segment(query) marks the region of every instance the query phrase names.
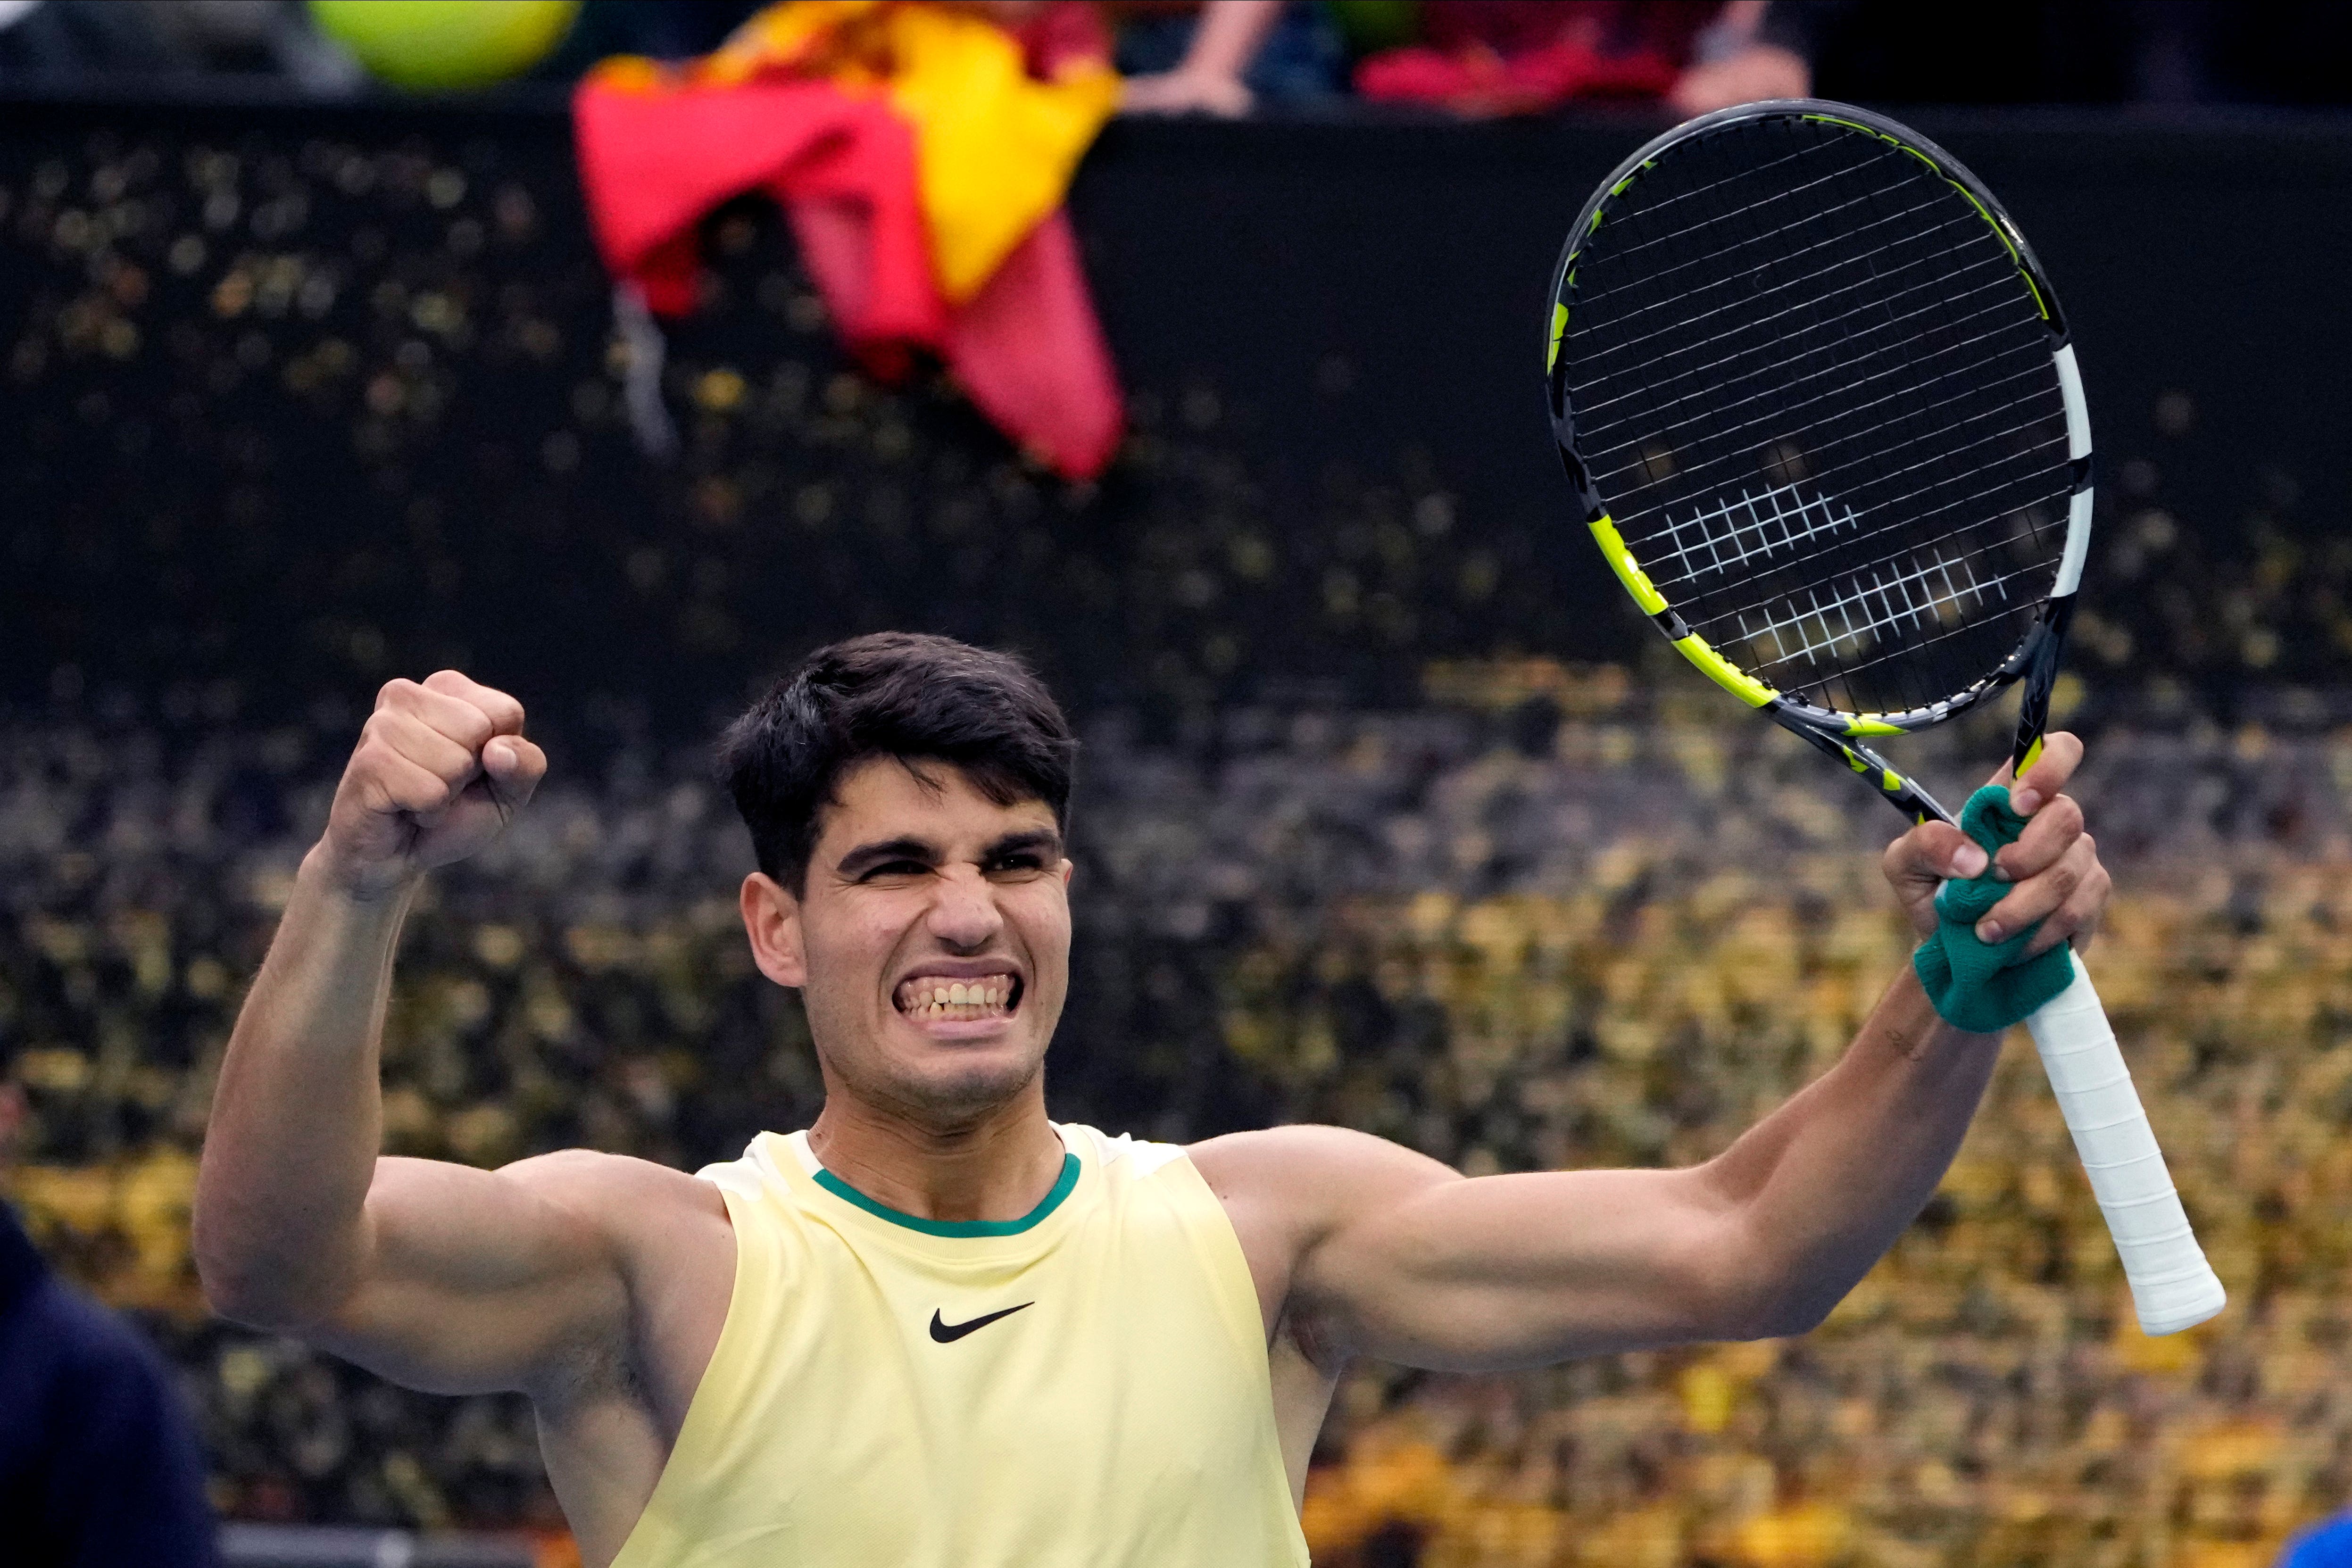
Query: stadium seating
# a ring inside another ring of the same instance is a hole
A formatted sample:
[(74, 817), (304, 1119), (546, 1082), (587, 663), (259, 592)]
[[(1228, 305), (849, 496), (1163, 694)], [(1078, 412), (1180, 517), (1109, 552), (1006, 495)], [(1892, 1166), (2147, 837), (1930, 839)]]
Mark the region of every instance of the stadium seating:
[[(2027, 1044), (2013, 1040), (1976, 1129), (1930, 1211), (1822, 1330), (1800, 1341), (1609, 1358), (1521, 1377), (1463, 1381), (1365, 1369), (1343, 1389), (1308, 1497), (1318, 1561), (1374, 1563), (1412, 1540), (1424, 1563), (1739, 1563), (2249, 1562), (2343, 1488), (2352, 1409), (2340, 1386), (2352, 1107), (2352, 885), (2338, 739), (2112, 730), (2100, 737), (2085, 793), (2123, 886), (2095, 968), (2233, 1308), (2210, 1330), (2153, 1342), (2133, 1327), (2107, 1239)], [(1472, 1171), (1702, 1159), (1834, 1056), (1906, 947), (1867, 852), (1893, 824), (1812, 789), (1811, 761), (1767, 727), (1733, 738), (1640, 704), (1622, 671), (1515, 663), (1433, 669), (1430, 707), (1410, 715), (1234, 712), (1213, 748), (1150, 747), (1108, 722), (1089, 732), (1077, 818), (1081, 949), (1059, 1112), (1177, 1137), (1222, 1130), (1226, 1117), (1335, 1119), (1394, 1136)], [(85, 721), (18, 727), (0, 745), (0, 975), (39, 1112), (35, 1162), (16, 1185), (39, 1236), (112, 1301), (142, 1308), (182, 1354), (236, 1515), (547, 1523), (528, 1418), (514, 1401), (406, 1396), (289, 1343), (204, 1323), (188, 1261), (184, 1218), (210, 1070), (295, 861), (320, 821), (340, 734), (238, 736), (176, 755), (137, 728)], [(695, 758), (619, 752), (592, 779), (557, 777), (509, 842), (440, 883), (408, 939), (385, 1056), (392, 1148), (488, 1164), (575, 1142), (692, 1165), (814, 1111), (815, 1081), (795, 1009), (749, 971), (728, 892), (748, 850)], [(2286, 831), (2208, 825), (2256, 779), (2305, 802)], [(1524, 713), (1531, 683), (1583, 711), (1533, 737)], [(1213, 988), (1216, 1017), (1151, 1005), (1192, 977)], [(1184, 1124), (1201, 1065), (1242, 1085)]]

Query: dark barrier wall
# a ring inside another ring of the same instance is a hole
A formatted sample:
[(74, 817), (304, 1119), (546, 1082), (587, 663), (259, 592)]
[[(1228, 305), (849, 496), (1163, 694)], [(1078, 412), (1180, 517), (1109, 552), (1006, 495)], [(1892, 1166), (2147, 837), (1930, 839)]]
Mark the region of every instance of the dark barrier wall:
[[(1567, 514), (1536, 391), (1539, 298), (1563, 226), (1594, 180), (1651, 130), (1647, 124), (1115, 124), (1086, 167), (1073, 200), (1103, 315), (1135, 402), (1136, 438), (1101, 486), (1075, 490), (1026, 470), (940, 385), (887, 393), (843, 373), (773, 214), (750, 203), (711, 226), (719, 265), (709, 308), (674, 335), (667, 390), (688, 442), (670, 465), (642, 460), (623, 425), (604, 283), (587, 243), (560, 117), (409, 111), (14, 107), (0, 135), (0, 688), (19, 701), (116, 680), (262, 713), (450, 661), (530, 692), (551, 716), (599, 692), (692, 734), (751, 677), (819, 639), (890, 623), (1026, 646), (1073, 700), (1174, 715), (1236, 695), (1410, 701), (1430, 658), (1520, 651), (1592, 660), (1626, 656), (1632, 625)], [(2239, 678), (2328, 685), (2351, 643), (2343, 432), (2352, 427), (2352, 317), (2339, 298), (2352, 131), (2334, 122), (2136, 123), (2110, 117), (1923, 118), (2010, 201), (2075, 319), (2103, 463), (2103, 533), (2079, 665), (2095, 675), (2179, 679), (2224, 704)]]

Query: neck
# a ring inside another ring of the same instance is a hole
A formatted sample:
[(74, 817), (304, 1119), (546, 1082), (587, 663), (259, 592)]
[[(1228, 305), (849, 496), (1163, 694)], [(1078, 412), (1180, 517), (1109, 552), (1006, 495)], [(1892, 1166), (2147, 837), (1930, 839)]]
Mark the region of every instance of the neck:
[(810, 1148), (826, 1170), (880, 1204), (919, 1218), (948, 1222), (1020, 1220), (1044, 1200), (1060, 1176), (1066, 1152), (1045, 1113), (1041, 1082), (1034, 1082), (1010, 1102), (950, 1124), (929, 1124), (866, 1103), (836, 1082), (829, 1084), (826, 1103), (808, 1134)]

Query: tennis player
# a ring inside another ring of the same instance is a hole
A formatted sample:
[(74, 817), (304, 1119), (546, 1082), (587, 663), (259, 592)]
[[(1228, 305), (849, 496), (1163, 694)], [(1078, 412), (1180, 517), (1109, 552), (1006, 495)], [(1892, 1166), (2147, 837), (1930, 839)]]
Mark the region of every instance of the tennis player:
[[(757, 702), (728, 733), (723, 757), (758, 855), (740, 905), (761, 971), (802, 993), (827, 1098), (811, 1128), (758, 1135), (740, 1158), (695, 1174), (578, 1149), (489, 1170), (381, 1155), (377, 1052), (402, 919), (426, 873), (489, 844), (530, 798), (546, 766), (516, 699), (450, 671), (383, 688), (240, 1018), (220, 1076), (194, 1222), (205, 1287), (225, 1314), (299, 1335), (405, 1385), (434, 1391), (523, 1390), (534, 1401), (548, 1471), (589, 1564), (630, 1568), (772, 1568), (778, 1564), (1217, 1568), (1307, 1562), (1297, 1513), (1310, 1449), (1342, 1367), (1358, 1355), (1464, 1371), (1525, 1367), (1629, 1347), (1795, 1334), (1816, 1325), (1923, 1207), (1962, 1138), (1999, 1047), (1940, 1023), (1906, 967), (1838, 1065), (1697, 1167), (1464, 1176), (1417, 1153), (1341, 1127), (1283, 1126), (1177, 1148), (1049, 1120), (1043, 1069), (1068, 983), (1070, 730), (1046, 691), (1012, 658), (937, 638), (884, 633), (823, 649)], [(2016, 886), (1987, 919), (2053, 944), (2093, 930), (2108, 885), (2064, 785), (2082, 748), (2057, 734), (2012, 796), (2033, 821), (2000, 862)], [(1923, 932), (1939, 878), (1983, 870), (1983, 851), (1935, 823), (1894, 842), (1884, 871)]]

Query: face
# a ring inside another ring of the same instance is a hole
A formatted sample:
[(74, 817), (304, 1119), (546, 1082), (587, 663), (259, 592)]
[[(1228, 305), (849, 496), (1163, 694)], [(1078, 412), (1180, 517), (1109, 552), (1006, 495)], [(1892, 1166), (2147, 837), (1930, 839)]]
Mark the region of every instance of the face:
[(820, 820), (820, 834), (799, 896), (761, 873), (747, 878), (740, 895), (746, 928), (763, 974), (800, 990), (829, 1090), (931, 1124), (966, 1121), (1003, 1105), (1034, 1084), (1066, 997), (1071, 926), (1066, 890), (1071, 871), (1051, 809), (1038, 800), (996, 805), (950, 765), (870, 758), (845, 774)]

